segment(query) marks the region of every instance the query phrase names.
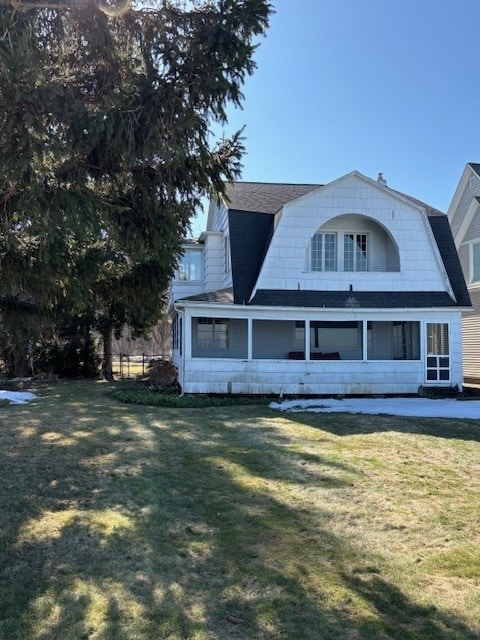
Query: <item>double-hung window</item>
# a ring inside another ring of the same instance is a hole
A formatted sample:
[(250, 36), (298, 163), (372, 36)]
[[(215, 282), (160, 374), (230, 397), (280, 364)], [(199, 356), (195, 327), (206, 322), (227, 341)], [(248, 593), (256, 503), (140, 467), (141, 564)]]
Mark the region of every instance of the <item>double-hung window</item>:
[(336, 234), (331, 232), (324, 232), (322, 233), (317, 233), (312, 237), (311, 244), (311, 260), (310, 267), (312, 271), (336, 271)]
[(344, 271), (353, 272), (362, 272), (368, 270), (367, 249), (367, 234), (359, 233), (346, 233), (344, 236)]
[(220, 318), (198, 318), (197, 325), (196, 348), (201, 350), (214, 349), (229, 349), (229, 320)]

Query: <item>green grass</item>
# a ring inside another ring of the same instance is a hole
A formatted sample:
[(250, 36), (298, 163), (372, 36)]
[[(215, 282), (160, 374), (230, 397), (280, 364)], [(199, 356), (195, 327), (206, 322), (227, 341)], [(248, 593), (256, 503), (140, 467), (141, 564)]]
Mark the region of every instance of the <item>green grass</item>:
[(0, 640), (297, 640), (469, 640), (480, 639), (480, 422), (330, 414), (279, 414), (262, 405), (196, 409), (174, 409), (120, 404), (105, 395), (106, 383), (73, 382), (41, 387), (41, 398), (33, 405), (0, 407)]

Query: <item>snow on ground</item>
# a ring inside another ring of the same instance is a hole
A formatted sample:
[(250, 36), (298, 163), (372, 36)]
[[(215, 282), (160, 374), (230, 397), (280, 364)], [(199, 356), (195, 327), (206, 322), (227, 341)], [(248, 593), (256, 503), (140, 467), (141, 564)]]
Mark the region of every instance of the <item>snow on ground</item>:
[(271, 402), (270, 408), (282, 411), (299, 412), (303, 411), (318, 412), (332, 412), (372, 414), (384, 414), (414, 417), (428, 417), (480, 419), (480, 400), (433, 399), (421, 398), (403, 398), (346, 398), (341, 400), (335, 399), (304, 399), (290, 400), (279, 402)]
[(0, 401), (7, 400), (12, 404), (24, 404), (32, 400), (37, 398), (37, 396), (30, 392), (15, 392), (3, 390), (0, 390)]

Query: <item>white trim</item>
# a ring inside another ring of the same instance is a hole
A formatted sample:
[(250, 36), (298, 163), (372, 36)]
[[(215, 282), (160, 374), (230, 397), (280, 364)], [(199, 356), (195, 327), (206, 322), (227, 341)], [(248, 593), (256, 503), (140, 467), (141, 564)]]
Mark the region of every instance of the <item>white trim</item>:
[(355, 314), (378, 315), (382, 316), (389, 313), (393, 314), (393, 319), (397, 319), (394, 314), (403, 313), (424, 313), (428, 312), (441, 313), (456, 313), (462, 310), (470, 310), (472, 307), (460, 307), (456, 306), (448, 307), (387, 307), (383, 308), (339, 307), (300, 307), (290, 306), (240, 305), (216, 303), (207, 303), (200, 301), (177, 301), (174, 305), (174, 309), (190, 309), (190, 313), (198, 313), (199, 308), (211, 313), (211, 317), (215, 317), (215, 313), (220, 317), (231, 317), (246, 318), (250, 316), (255, 317), (255, 311), (265, 314), (273, 319), (279, 314), (287, 313), (297, 315), (299, 320), (303, 316), (315, 317), (319, 314)]

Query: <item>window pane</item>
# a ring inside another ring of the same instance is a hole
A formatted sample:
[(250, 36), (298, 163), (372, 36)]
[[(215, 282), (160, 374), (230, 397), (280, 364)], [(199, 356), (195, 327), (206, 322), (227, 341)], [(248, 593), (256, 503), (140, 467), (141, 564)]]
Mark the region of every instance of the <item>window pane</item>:
[(347, 322), (326, 322), (316, 321), (311, 323), (310, 334), (310, 347), (313, 352), (317, 350), (325, 354), (331, 354), (336, 351), (342, 359), (362, 359), (362, 323), (357, 321)]
[(311, 271), (322, 271), (322, 248), (323, 234), (315, 234), (312, 239), (311, 244)]
[(199, 252), (190, 252), (190, 274), (189, 280), (201, 280), (201, 270), (202, 254)]
[(198, 318), (197, 325), (197, 331), (196, 348), (200, 350), (213, 349), (228, 349), (229, 343), (228, 320), (224, 319), (208, 318)]
[(325, 271), (335, 271), (336, 267), (336, 260), (335, 251), (336, 237), (334, 233), (324, 233), (325, 251)]
[(449, 355), (448, 328), (448, 324), (444, 323), (429, 323), (427, 326), (427, 355)]
[(367, 358), (370, 360), (420, 360), (420, 323), (416, 321), (370, 321), (367, 326)]
[(178, 271), (178, 276), (179, 280), (183, 281), (187, 281), (188, 280), (189, 270), (189, 262), (187, 256), (182, 256), (179, 266)]
[(344, 234), (344, 271), (354, 271), (354, 234)]
[(367, 236), (364, 234), (356, 234), (356, 271), (367, 271)]
[(178, 270), (178, 279), (182, 281), (192, 281), (201, 280), (202, 254), (200, 251), (188, 251), (181, 258)]

